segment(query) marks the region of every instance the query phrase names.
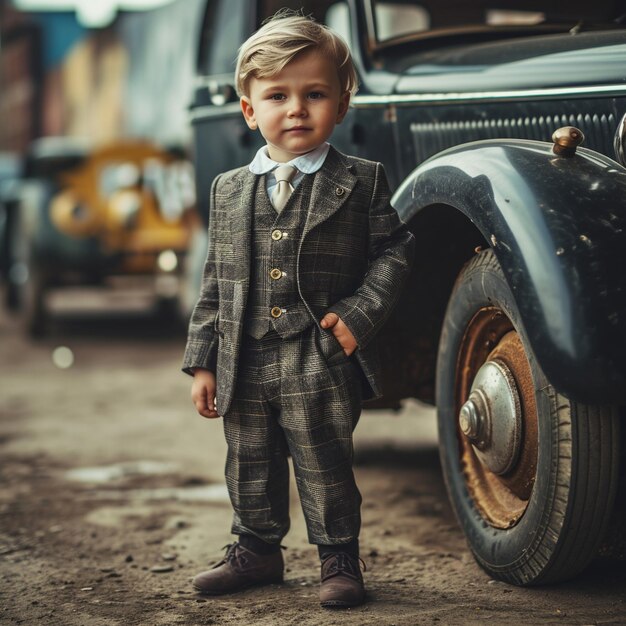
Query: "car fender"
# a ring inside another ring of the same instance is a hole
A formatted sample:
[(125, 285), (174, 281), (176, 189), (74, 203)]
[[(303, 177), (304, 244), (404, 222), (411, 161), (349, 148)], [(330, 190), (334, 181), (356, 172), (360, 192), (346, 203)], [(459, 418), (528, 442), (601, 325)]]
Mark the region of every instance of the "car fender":
[[(581, 148), (571, 157), (557, 156), (548, 143), (522, 140), (492, 140), (464, 144), (442, 152), (417, 167), (395, 192), (392, 202), (405, 222), (428, 229), (428, 220), (420, 218), (431, 210), (447, 207), (459, 212), (477, 228), (486, 244), (493, 248), (516, 300), (531, 349), (550, 381), (559, 392), (579, 401), (589, 403), (623, 403), (626, 399), (626, 282), (623, 271), (626, 266), (626, 169), (614, 161), (596, 152)], [(454, 232), (440, 232), (446, 226), (439, 220), (439, 232), (428, 233), (431, 239), (456, 237)]]

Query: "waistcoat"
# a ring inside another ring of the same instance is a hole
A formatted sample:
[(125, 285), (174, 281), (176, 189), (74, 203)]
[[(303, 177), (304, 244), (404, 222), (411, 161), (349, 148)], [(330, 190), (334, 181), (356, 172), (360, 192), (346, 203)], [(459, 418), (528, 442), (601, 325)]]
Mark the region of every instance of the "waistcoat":
[(282, 211), (278, 214), (272, 205), (267, 194), (264, 176), (257, 177), (256, 189), (252, 220), (250, 288), (243, 328), (244, 332), (259, 340), (272, 328), (283, 338), (290, 338), (300, 333), (315, 322), (299, 295), (296, 276), (298, 247), (306, 221), (314, 176), (307, 175), (292, 194)]

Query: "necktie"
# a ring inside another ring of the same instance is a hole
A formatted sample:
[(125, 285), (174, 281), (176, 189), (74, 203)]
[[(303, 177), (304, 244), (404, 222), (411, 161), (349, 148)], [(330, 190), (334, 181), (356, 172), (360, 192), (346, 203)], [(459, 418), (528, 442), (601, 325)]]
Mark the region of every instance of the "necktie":
[(296, 174), (297, 170), (294, 166), (288, 165), (280, 165), (274, 172), (276, 177), (277, 185), (272, 194), (272, 203), (277, 212), (280, 213), (285, 206), (294, 189), (290, 182)]

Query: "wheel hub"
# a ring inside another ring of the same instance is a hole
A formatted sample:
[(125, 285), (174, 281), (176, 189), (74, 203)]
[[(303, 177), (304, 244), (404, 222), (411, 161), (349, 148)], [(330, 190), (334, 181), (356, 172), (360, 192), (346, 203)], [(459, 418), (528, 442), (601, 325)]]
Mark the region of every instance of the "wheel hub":
[(509, 472), (515, 465), (519, 457), (522, 434), (522, 419), (520, 401), (515, 379), (506, 364), (498, 360), (490, 360), (482, 365), (475, 376), (468, 399), (459, 410), (459, 428), (471, 443), (478, 458), (494, 474), (503, 475)]
[(522, 340), (505, 314), (497, 307), (485, 307), (477, 312), (469, 323), (460, 346), (457, 364), (456, 395), (458, 400), (456, 420), (462, 471), (468, 491), (484, 520), (495, 528), (511, 528), (521, 519), (529, 503), (535, 480), (537, 468), (538, 433), (534, 382)]

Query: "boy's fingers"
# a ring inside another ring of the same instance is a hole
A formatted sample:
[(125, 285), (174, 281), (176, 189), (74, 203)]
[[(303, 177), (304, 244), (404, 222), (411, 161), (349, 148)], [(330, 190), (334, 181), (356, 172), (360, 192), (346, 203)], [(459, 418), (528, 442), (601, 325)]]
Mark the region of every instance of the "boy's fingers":
[(215, 393), (207, 389), (206, 407), (202, 414), (204, 417), (213, 418), (218, 417), (215, 399)]
[(330, 328), (334, 326), (338, 322), (339, 318), (336, 313), (331, 312), (326, 314), (325, 314), (320, 322), (321, 328)]
[(207, 394), (207, 406), (208, 410), (212, 412), (216, 412), (216, 400), (214, 391), (213, 393), (209, 391)]
[(194, 404), (196, 409), (198, 413), (202, 414), (208, 410), (209, 408), (204, 400), (199, 399), (194, 402)]
[(198, 399), (195, 403), (196, 409), (198, 413), (204, 417), (209, 418), (214, 418), (219, 416), (216, 409), (214, 400), (214, 396), (209, 397), (203, 394), (201, 399)]
[(206, 406), (206, 389), (203, 387), (198, 387), (194, 385), (192, 388), (191, 397), (192, 401), (197, 408)]
[(192, 400), (197, 411), (201, 415), (205, 417), (218, 417), (215, 405), (215, 395), (209, 392), (209, 390), (205, 387), (201, 387), (198, 389), (192, 389)]
[(335, 337), (343, 348), (346, 355), (349, 356), (354, 352), (357, 346), (356, 340), (349, 329), (340, 318), (337, 323), (332, 329), (333, 334), (334, 333)]

